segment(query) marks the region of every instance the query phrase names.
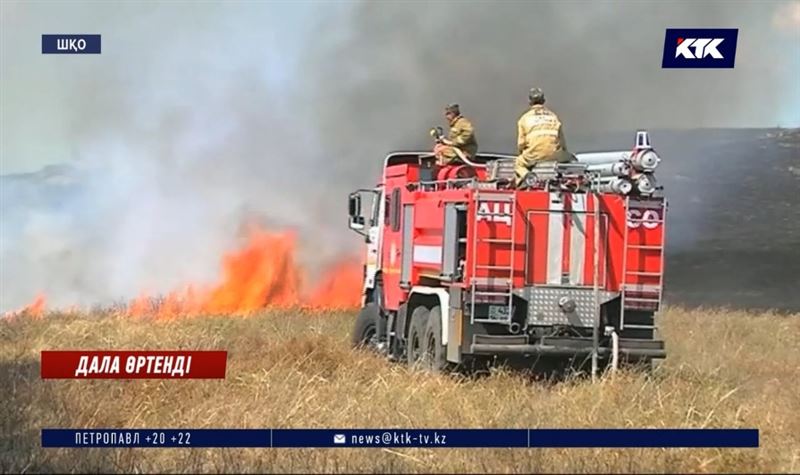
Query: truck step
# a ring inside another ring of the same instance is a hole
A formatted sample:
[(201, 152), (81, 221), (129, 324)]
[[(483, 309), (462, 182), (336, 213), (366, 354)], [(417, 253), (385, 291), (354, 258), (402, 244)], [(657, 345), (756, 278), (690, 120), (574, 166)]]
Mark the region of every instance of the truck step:
[(628, 219), (628, 222), (637, 223), (653, 223), (655, 224), (660, 223), (664, 223), (664, 219), (659, 219), (655, 220), (638, 218), (632, 218)]
[(653, 245), (628, 245), (629, 250), (630, 249), (651, 250), (664, 250), (663, 246)]
[(628, 283), (624, 284), (622, 291), (632, 293), (655, 293), (660, 294), (662, 290), (660, 286), (655, 284)]
[(511, 322), (511, 318), (503, 319), (499, 319), (479, 318), (474, 318), (472, 321), (476, 323), (488, 323), (503, 324), (507, 324)]
[(485, 287), (493, 287), (510, 286), (512, 282), (511, 278), (503, 277), (473, 277), (470, 283), (471, 285)]
[(659, 299), (655, 298), (628, 297), (624, 297), (625, 302), (642, 303), (659, 303), (660, 301)]
[(510, 239), (490, 238), (484, 238), (476, 240), (479, 242), (493, 243), (500, 244), (514, 244), (514, 240)]
[(634, 271), (629, 270), (625, 272), (628, 275), (642, 276), (649, 277), (660, 277), (662, 274), (658, 272), (654, 272)]
[(491, 291), (487, 291), (475, 290), (473, 295), (480, 296), (496, 296), (509, 297), (514, 295), (510, 292)]

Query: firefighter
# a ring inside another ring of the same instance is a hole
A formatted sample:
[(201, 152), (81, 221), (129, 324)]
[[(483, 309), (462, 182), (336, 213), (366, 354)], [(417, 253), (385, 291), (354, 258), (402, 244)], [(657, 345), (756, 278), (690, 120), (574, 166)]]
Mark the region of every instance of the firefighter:
[(518, 125), (518, 155), (515, 165), (515, 170), (518, 187), (531, 167), (537, 163), (546, 160), (564, 162), (572, 161), (572, 156), (566, 151), (566, 145), (561, 123), (556, 114), (544, 106), (545, 98), (541, 88), (532, 88), (529, 92), (529, 99), (530, 109), (519, 118)]
[(458, 155), (454, 148), (458, 148), (465, 156), (468, 160), (474, 158), (478, 147), (473, 126), (471, 122), (460, 114), (459, 104), (450, 104), (445, 109), (445, 117), (448, 122), (450, 128), (447, 138), (443, 138), (434, 150), (440, 165), (448, 165), (459, 159)]

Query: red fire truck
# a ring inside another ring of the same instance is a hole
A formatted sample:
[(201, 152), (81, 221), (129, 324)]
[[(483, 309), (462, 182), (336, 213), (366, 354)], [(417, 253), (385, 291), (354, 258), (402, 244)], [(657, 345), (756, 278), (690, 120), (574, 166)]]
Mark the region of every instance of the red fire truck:
[[(349, 195), (349, 227), (365, 237), (364, 304), (355, 324), (353, 344), (367, 346), (397, 360), (439, 371), (485, 357), (557, 358), (591, 364), (593, 374), (604, 364), (625, 360), (643, 362), (665, 357), (664, 343), (656, 338), (654, 317), (662, 301), (666, 200), (658, 193), (621, 192), (584, 163), (542, 163), (525, 178), (523, 189), (514, 185), (513, 156), (483, 153), (466, 162), (440, 167), (431, 164), (431, 152), (396, 152), (386, 156), (381, 183), (376, 188), (359, 190)], [(639, 132), (636, 148), (626, 156), (631, 160), (653, 151), (646, 132)]]

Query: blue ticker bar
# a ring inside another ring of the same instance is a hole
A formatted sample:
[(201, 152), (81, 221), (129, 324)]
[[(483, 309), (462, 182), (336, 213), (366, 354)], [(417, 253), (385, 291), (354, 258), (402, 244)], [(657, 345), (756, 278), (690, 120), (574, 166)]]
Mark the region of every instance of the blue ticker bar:
[(116, 447), (163, 448), (193, 447), (204, 448), (227, 447), (242, 447), (271, 448), (271, 429), (41, 429), (42, 447), (89, 447), (112, 448)]
[(79, 448), (83, 447), (170, 448), (190, 447), (209, 448), (368, 448), (372, 447), (395, 448), (409, 447), (438, 448), (755, 448), (759, 446), (759, 433), (757, 429), (42, 429), (41, 436), (42, 447)]
[(529, 447), (542, 448), (712, 448), (754, 448), (759, 446), (759, 433), (757, 429), (531, 429)]
[(435, 448), (440, 447), (463, 448), (528, 448), (528, 429), (356, 429), (338, 430), (316, 429), (274, 429), (273, 434), (273, 447), (361, 447), (389, 447), (393, 448), (412, 447), (420, 447)]

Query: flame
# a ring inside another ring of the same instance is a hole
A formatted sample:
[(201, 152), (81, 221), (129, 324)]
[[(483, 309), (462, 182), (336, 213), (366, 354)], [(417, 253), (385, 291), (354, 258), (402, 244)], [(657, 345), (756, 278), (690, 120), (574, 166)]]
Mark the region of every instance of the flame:
[(362, 266), (354, 259), (343, 259), (323, 272), (317, 285), (309, 292), (305, 291), (306, 274), (296, 262), (296, 236), (290, 232), (271, 232), (252, 226), (248, 231), (247, 241), (241, 248), (225, 254), (222, 259), (222, 273), (220, 281), (215, 285), (205, 287), (191, 283), (183, 291), (174, 291), (161, 298), (154, 298), (145, 293), (129, 302), (125, 313), (131, 316), (153, 315), (158, 318), (173, 318), (183, 316), (216, 315), (247, 315), (265, 308), (279, 308), (302, 307), (317, 309), (347, 309), (360, 307), (361, 301)]
[(32, 303), (23, 310), (32, 316), (37, 317), (41, 317), (44, 313), (46, 306), (46, 298), (44, 294), (39, 294)]
[(339, 262), (328, 271), (307, 300), (307, 305), (316, 308), (335, 308), (342, 309), (357, 308), (361, 306), (361, 294), (363, 274), (361, 266), (350, 260), (344, 260)]
[(7, 312), (2, 316), (10, 318), (25, 314), (35, 318), (41, 318), (44, 314), (46, 307), (46, 299), (45, 295), (40, 293), (36, 296), (32, 302), (19, 310)]
[(223, 259), (223, 281), (211, 291), (207, 298), (200, 306), (200, 310), (209, 313), (231, 313), (250, 312), (267, 306), (278, 307), (288, 307), (300, 304), (300, 272), (294, 260), (295, 236), (289, 233), (270, 234), (256, 228), (251, 230), (249, 241), (243, 249), (226, 255)]
[[(306, 289), (306, 274), (296, 261), (296, 235), (290, 232), (271, 232), (252, 226), (247, 231), (247, 239), (243, 247), (224, 254), (221, 264), (222, 269), (220, 281), (214, 285), (206, 286), (191, 284), (158, 297), (145, 292), (128, 302), (119, 313), (133, 317), (150, 316), (167, 319), (188, 316), (213, 315), (247, 315), (265, 308), (279, 308), (302, 307), (319, 310), (326, 309), (348, 309), (357, 308), (361, 305), (362, 265), (355, 259), (341, 259), (320, 274), (316, 284), (310, 291)], [(41, 293), (32, 303), (21, 310), (10, 315), (25, 313), (41, 317), (45, 308), (45, 296)]]

